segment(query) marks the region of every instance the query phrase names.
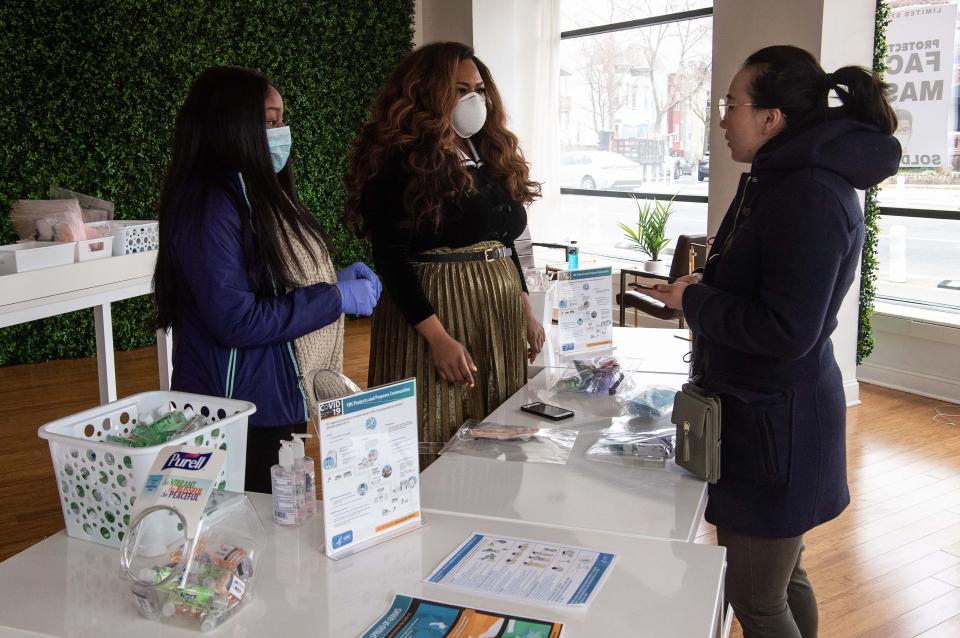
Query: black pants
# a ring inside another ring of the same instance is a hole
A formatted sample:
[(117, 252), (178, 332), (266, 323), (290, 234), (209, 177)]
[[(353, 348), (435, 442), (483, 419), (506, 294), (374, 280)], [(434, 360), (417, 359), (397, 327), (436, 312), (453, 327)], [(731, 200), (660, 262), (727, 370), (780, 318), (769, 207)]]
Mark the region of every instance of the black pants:
[(246, 454), (245, 477), (245, 490), (269, 494), (272, 493), (270, 468), (278, 463), (278, 455), (281, 440), (290, 440), (292, 433), (305, 433), (307, 429), (307, 422), (282, 426), (248, 425)]

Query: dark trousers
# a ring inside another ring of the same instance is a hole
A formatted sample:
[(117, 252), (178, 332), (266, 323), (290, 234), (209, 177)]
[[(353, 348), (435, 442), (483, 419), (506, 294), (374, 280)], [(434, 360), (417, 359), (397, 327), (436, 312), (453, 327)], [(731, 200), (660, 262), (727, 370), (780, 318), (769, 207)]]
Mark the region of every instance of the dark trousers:
[(816, 598), (806, 573), (800, 564), (804, 547), (801, 536), (780, 539), (749, 536), (718, 528), (717, 533), (718, 544), (727, 548), (727, 568), (725, 582), (726, 600), (733, 606), (736, 616), (742, 627), (744, 638), (816, 638), (818, 630), (818, 614)]
[(290, 440), (292, 433), (305, 433), (307, 424), (306, 422), (292, 425), (280, 426), (248, 425), (246, 454), (245, 477), (245, 490), (269, 494), (272, 492), (270, 469), (278, 463), (278, 455), (281, 440)]

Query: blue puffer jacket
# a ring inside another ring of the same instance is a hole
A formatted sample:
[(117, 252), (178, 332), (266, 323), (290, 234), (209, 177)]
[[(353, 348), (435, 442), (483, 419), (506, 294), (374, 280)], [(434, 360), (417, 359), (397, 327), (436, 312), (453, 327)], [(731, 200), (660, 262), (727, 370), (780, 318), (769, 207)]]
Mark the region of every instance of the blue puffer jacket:
[(188, 216), (196, 222), (180, 224), (175, 233), (174, 242), (180, 286), (176, 316), (173, 327), (174, 342), (172, 389), (251, 401), (258, 409), (249, 422), (255, 425), (288, 425), (304, 422), (308, 417), (299, 381), (292, 340), (336, 321), (342, 312), (339, 293), (335, 286), (323, 283), (302, 287), (278, 297), (249, 281), (242, 245), (244, 231), (240, 215), (249, 216), (238, 178), (234, 177), (221, 188), (212, 188), (198, 198), (183, 197), (183, 201), (204, 201), (203, 210)]
[(706, 519), (720, 527), (744, 534), (767, 537), (794, 537), (840, 514), (849, 502), (845, 456), (845, 402), (842, 381), (830, 341), (842, 300), (854, 280), (864, 239), (864, 219), (857, 190), (874, 185), (897, 171), (901, 152), (896, 139), (862, 123), (839, 119), (807, 129), (800, 134), (772, 139), (758, 152), (750, 172), (742, 176), (738, 192), (719, 229), (705, 267), (702, 284), (688, 286), (683, 297), (684, 314), (695, 336), (694, 373), (707, 391), (720, 395), (722, 407), (721, 480), (710, 488)]

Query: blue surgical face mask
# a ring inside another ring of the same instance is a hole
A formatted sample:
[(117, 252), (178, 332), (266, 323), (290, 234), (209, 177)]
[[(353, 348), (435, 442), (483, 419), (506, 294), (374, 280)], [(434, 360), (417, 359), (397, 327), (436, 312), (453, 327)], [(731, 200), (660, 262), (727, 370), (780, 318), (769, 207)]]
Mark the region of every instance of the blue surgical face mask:
[(292, 145), (292, 139), (289, 125), (282, 127), (266, 129), (267, 139), (273, 165), (275, 172), (279, 173), (287, 163)]

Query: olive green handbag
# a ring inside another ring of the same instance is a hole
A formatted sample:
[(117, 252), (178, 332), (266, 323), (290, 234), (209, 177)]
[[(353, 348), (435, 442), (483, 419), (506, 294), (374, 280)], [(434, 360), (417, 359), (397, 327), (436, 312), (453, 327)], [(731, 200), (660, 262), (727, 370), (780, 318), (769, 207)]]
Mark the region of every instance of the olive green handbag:
[(701, 388), (691, 383), (686, 383), (676, 395), (671, 420), (676, 426), (676, 445), (675, 460), (678, 465), (694, 475), (712, 484), (720, 479), (721, 409), (719, 398), (705, 393)]

